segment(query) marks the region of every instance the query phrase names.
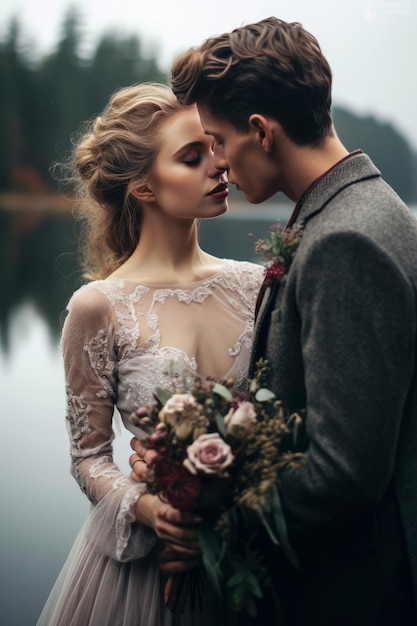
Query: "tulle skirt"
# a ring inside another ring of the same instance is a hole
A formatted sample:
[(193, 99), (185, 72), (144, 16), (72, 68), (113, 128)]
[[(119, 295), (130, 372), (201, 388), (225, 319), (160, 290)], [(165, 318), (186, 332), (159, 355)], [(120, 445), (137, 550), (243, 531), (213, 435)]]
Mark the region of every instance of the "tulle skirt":
[(222, 623), (215, 602), (208, 601), (208, 595), (204, 599), (205, 607), (202, 612), (186, 606), (183, 612), (174, 615), (164, 604), (163, 597), (164, 580), (159, 569), (155, 548), (148, 556), (128, 562), (119, 562), (107, 556), (100, 554), (88, 539), (84, 527), (79, 534), (38, 620), (37, 626), (218, 626)]

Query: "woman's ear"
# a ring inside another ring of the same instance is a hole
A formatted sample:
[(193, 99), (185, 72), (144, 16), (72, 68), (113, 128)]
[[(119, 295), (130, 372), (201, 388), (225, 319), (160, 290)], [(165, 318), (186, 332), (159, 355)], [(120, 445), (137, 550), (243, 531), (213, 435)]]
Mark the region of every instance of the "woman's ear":
[(155, 202), (155, 197), (153, 192), (151, 188), (147, 185), (141, 185), (133, 188), (131, 192), (133, 196), (137, 199), (142, 202), (146, 202), (148, 203)]
[(270, 153), (272, 149), (273, 141), (273, 134), (272, 121), (269, 117), (259, 114), (252, 114), (249, 118), (249, 124), (252, 131), (255, 132), (257, 141), (261, 144), (266, 153)]

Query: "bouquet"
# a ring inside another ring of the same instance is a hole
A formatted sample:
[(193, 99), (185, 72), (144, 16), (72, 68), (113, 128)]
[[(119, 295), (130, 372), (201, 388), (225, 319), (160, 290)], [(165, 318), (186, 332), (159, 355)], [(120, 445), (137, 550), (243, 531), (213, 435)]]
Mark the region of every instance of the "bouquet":
[[(303, 462), (304, 454), (296, 449), (302, 418), (300, 414), (286, 415), (282, 404), (267, 387), (270, 371), (267, 361), (262, 359), (258, 362), (255, 377), (249, 381), (247, 392), (235, 388), (232, 380), (220, 381), (196, 377), (190, 388), (177, 387), (174, 392), (159, 388), (155, 390), (154, 402), (148, 406), (146, 417), (141, 411), (132, 414), (132, 421), (143, 428), (152, 428), (152, 434), (141, 443), (157, 452), (148, 472), (148, 489), (178, 509), (198, 511), (203, 520), (199, 528), (203, 574), (214, 589), (228, 604), (228, 614), (237, 617), (243, 613), (253, 616), (257, 614), (257, 602), (273, 589), (265, 555), (256, 548), (256, 540), (261, 526), (273, 550), (279, 545), (295, 567), (297, 559), (289, 543), (277, 486), (280, 471), (287, 466), (296, 466)], [(172, 609), (182, 610), (186, 596), (192, 586), (195, 595), (199, 590), (198, 577), (191, 571), (192, 576), (185, 574), (177, 575), (168, 604)]]

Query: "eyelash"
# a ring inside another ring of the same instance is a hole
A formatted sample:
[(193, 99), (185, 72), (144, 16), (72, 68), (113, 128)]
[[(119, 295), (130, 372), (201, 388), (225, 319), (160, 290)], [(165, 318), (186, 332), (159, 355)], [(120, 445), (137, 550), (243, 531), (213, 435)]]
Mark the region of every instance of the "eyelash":
[(201, 162), (201, 156), (197, 156), (196, 158), (189, 160), (184, 161), (184, 164), (187, 166), (194, 167), (200, 164)]

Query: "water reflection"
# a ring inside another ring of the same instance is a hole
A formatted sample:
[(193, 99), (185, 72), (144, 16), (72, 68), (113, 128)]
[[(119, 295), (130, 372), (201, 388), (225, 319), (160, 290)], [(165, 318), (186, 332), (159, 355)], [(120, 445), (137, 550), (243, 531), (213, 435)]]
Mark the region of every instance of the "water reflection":
[(68, 297), (80, 282), (80, 273), (77, 265), (76, 252), (77, 248), (75, 223), (70, 214), (55, 214), (36, 211), (0, 211), (0, 259), (1, 263), (0, 298), (0, 333), (3, 351), (8, 352), (10, 347), (10, 326), (13, 315), (24, 303), (31, 302), (42, 318), (46, 321), (51, 334), (55, 339), (59, 336), (61, 325), (61, 315)]
[(2, 512), (0, 555), (3, 571), (1, 590), (2, 623), (12, 626), (33, 626), (49, 588), (64, 560), (76, 531), (85, 516), (86, 505), (69, 474), (68, 442), (64, 424), (64, 388), (62, 367), (59, 351), (44, 320), (40, 317), (31, 304), (21, 305), (9, 323), (9, 344), (13, 349), (6, 355), (0, 355), (0, 368), (2, 416), (2, 453), (0, 457), (0, 481)]

